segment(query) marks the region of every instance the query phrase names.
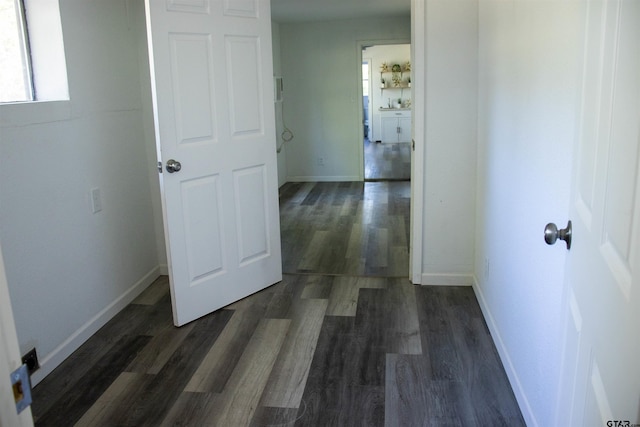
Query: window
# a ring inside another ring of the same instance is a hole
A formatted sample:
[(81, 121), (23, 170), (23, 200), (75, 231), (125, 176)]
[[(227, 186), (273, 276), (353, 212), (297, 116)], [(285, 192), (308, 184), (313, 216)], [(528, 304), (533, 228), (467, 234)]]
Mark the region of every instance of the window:
[(53, 101), (68, 100), (69, 96), (60, 11), (58, 0), (0, 0), (0, 104), (35, 101)]
[(363, 62), (362, 65), (362, 69), (363, 91), (363, 96), (368, 96), (369, 94), (369, 63), (367, 62)]
[(0, 83), (0, 102), (9, 102), (30, 101), (34, 99), (30, 56), (24, 9), (22, 0), (0, 0), (0, 68), (1, 72)]

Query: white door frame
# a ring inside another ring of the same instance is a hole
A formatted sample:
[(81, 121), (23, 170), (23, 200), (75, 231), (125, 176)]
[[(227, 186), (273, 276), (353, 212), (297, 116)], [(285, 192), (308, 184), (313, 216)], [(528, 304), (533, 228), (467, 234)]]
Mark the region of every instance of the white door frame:
[[(358, 40), (356, 44), (357, 54), (358, 79), (357, 92), (357, 99), (359, 99), (357, 116), (359, 125), (358, 132), (359, 137), (357, 142), (360, 154), (359, 161), (359, 179), (364, 182), (364, 150), (361, 149), (362, 142), (364, 138), (364, 132), (362, 124), (363, 120), (362, 101), (363, 94), (362, 85), (362, 64), (364, 60), (362, 53), (364, 48), (372, 46), (381, 45), (411, 44), (411, 39), (385, 39), (383, 40)], [(370, 91), (376, 90), (375, 89), (371, 81), (372, 70), (370, 65)], [(413, 184), (413, 175), (411, 178)], [(372, 113), (370, 110), (370, 117)]]
[(426, 66), (425, 62), (426, 50), (426, 6), (424, 0), (411, 0), (411, 45), (412, 71), (413, 76), (412, 83), (412, 140), (411, 175), (410, 254), (410, 280), (415, 284), (422, 284), (423, 232), (424, 204), (424, 176), (426, 121)]

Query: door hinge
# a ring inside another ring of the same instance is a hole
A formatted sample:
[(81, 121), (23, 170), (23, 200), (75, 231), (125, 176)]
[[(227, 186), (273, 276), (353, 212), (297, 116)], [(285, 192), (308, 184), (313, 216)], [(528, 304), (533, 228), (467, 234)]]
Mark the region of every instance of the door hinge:
[(416, 140), (412, 139), (412, 151), (415, 151), (415, 141)]
[(163, 173), (162, 167), (162, 163), (163, 162), (159, 161), (157, 163), (157, 168), (159, 173)]

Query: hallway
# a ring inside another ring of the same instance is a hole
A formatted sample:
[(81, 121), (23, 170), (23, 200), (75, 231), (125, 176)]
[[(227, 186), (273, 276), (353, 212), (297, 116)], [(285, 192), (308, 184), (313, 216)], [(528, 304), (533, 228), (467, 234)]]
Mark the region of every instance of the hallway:
[(409, 182), (383, 183), (291, 183), (281, 187), (281, 217), (284, 281), (178, 329), (171, 324), (171, 306), (166, 275), (158, 280), (79, 349), (35, 389), (33, 410), (37, 426), (81, 425), (92, 426), (186, 425), (193, 426), (322, 426), (525, 425), (471, 287), (416, 287), (408, 282), (408, 240)]

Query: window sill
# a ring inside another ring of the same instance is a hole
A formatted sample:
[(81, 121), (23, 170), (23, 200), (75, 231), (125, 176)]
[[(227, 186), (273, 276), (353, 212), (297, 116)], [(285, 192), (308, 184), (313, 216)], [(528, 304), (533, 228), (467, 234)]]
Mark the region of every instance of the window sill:
[(36, 101), (9, 103), (0, 104), (0, 127), (17, 127), (61, 121), (69, 120), (71, 117), (71, 103), (68, 99), (61, 101)]

